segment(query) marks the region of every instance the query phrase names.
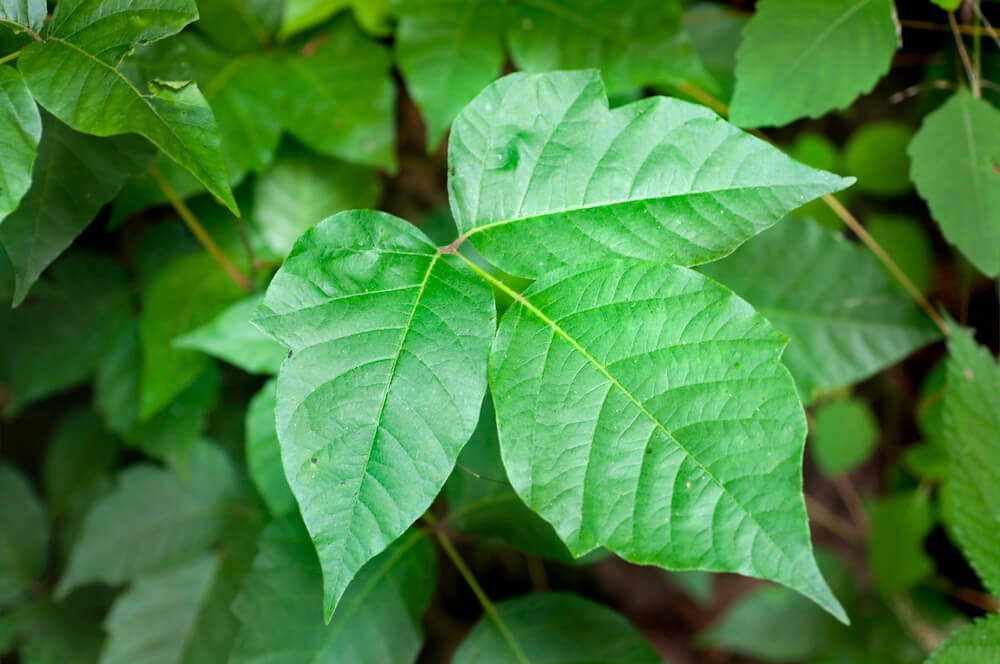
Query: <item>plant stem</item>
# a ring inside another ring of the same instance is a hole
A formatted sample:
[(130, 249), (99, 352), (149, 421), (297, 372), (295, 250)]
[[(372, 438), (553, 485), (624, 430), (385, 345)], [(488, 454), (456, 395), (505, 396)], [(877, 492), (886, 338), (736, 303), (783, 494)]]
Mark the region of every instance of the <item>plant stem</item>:
[(435, 534), (442, 549), (450, 559), (479, 601), (484, 611), (489, 617), (508, 644), (518, 661), (522, 664), (530, 664), (530, 662), (506, 625), (501, 619), (494, 606), (480, 585), (472, 572), (443, 529), (437, 527), (437, 519), (428, 511), (423, 517)]
[[(978, 0), (974, 0), (972, 3), (972, 7), (976, 14), (978, 19), (985, 27), (986, 32), (987, 32), (998, 46), (1000, 46), (1000, 35), (998, 35), (996, 31), (982, 12)], [(977, 38), (980, 31), (977, 30)]]
[(0, 58), (0, 64), (3, 64), (9, 61), (16, 59), (21, 53), (23, 49), (20, 49), (16, 51)]
[(889, 605), (902, 625), (927, 653), (934, 652), (941, 644), (945, 640), (945, 636), (939, 633), (917, 613), (909, 599), (897, 592), (889, 600)]
[(866, 533), (868, 529), (868, 523), (865, 517), (861, 500), (853, 484), (847, 475), (843, 475), (835, 478), (833, 483), (849, 513), (859, 533)]
[(214, 241), (194, 215), (178, 195), (172, 186), (155, 164), (150, 167), (149, 172), (163, 192), (174, 209), (210, 255), (216, 260), (238, 286), (246, 292), (250, 292), (250, 286), (247, 277), (238, 270)]
[[(951, 28), (947, 25), (927, 21), (915, 20), (900, 20), (899, 22), (902, 27), (915, 29), (937, 31), (949, 31)], [(989, 32), (982, 28), (965, 24), (957, 24), (958, 29), (961, 33), (972, 35), (982, 32)]]
[(974, 97), (978, 98), (981, 97), (981, 88), (973, 66), (971, 62), (958, 27), (954, 12), (948, 12), (949, 21), (959, 54)]
[(728, 117), (729, 111), (728, 107), (725, 103), (687, 81), (684, 81), (674, 86), (677, 90), (689, 96), (724, 117)]
[(808, 495), (804, 494), (808, 515), (812, 519), (832, 533), (853, 544), (859, 542), (861, 537), (852, 523), (841, 517), (828, 508), (822, 503)]

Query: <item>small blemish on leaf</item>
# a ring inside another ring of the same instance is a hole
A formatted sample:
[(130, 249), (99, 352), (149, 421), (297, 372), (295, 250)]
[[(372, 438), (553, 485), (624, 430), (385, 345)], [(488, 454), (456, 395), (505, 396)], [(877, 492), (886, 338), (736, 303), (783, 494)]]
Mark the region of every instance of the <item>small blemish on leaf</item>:
[(318, 461), (319, 460), (315, 457), (312, 457), (311, 459), (311, 463), (314, 465), (316, 465)]
[(687, 483), (685, 484), (686, 488), (691, 488), (692, 485), (690, 481), (689, 482), (685, 482)]
[(970, 368), (966, 368), (963, 370), (963, 374), (966, 379), (970, 381), (973, 381), (975, 377), (973, 372)]

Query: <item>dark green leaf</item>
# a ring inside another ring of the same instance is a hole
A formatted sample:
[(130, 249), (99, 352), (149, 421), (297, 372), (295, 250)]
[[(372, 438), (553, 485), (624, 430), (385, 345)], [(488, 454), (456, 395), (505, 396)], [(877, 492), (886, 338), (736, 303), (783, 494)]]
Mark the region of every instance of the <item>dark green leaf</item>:
[[(917, 288), (926, 293), (932, 285), (934, 274), (935, 257), (932, 242), (922, 225), (918, 220), (899, 215), (887, 214), (872, 214), (867, 216), (865, 222), (866, 230), (895, 262)], [(894, 278), (893, 283), (903, 288)]]
[(144, 168), (155, 153), (145, 141), (135, 136), (123, 136), (104, 140), (79, 133), (47, 114), (42, 115), (42, 139), (32, 173), (33, 186), (26, 193), (17, 209), (0, 222), (0, 239), (14, 267), (17, 281), (14, 297), (15, 306), (21, 303), (43, 270), (59, 256), (90, 223), (104, 205), (118, 193), (127, 177)]
[(116, 439), (105, 430), (100, 418), (95, 412), (87, 408), (79, 408), (61, 419), (47, 448), (42, 471), (43, 483), (52, 514), (57, 517), (62, 515), (79, 494), (91, 492), (97, 482), (109, 473), (118, 457), (119, 445)]
[[(791, 338), (791, 342), (783, 358), (796, 380), (800, 393), (807, 403), (819, 394), (864, 379), (893, 364), (939, 336), (937, 330), (911, 300), (890, 284), (889, 278), (870, 253), (845, 241), (842, 237), (805, 220), (781, 223), (740, 249), (727, 259), (700, 269), (703, 273), (733, 289)], [(781, 256), (781, 270), (775, 270), (774, 259)]]
[(684, 12), (683, 27), (689, 36), (696, 55), (713, 79), (717, 81), (721, 88), (721, 101), (728, 102), (731, 97), (735, 81), (734, 74), (737, 50), (742, 38), (742, 33), (746, 20), (743, 14), (729, 7), (709, 2), (699, 2)]
[(821, 472), (829, 478), (849, 473), (868, 459), (879, 439), (879, 426), (871, 410), (864, 401), (849, 398), (832, 402), (821, 407), (815, 412), (811, 435), (810, 452)]
[(343, 591), (362, 565), (404, 532), (438, 494), (475, 427), (486, 386), (486, 359), (494, 328), (494, 304), (489, 287), (475, 276), (457, 256), (442, 254), (413, 225), (381, 212), (344, 212), (318, 224), (301, 237), (271, 283), (255, 323), (293, 350), (278, 376), (276, 422), (285, 473), (318, 550), (324, 576), (326, 618), (331, 616)]
[(811, 0), (762, 0), (756, 4), (756, 12), (744, 30), (744, 38), (737, 55), (736, 84), (731, 107), (731, 119), (737, 126), (750, 127), (783, 125), (802, 117), (818, 117), (831, 110), (847, 107), (858, 96), (871, 90), (879, 79), (889, 71), (891, 60), (899, 44), (898, 26), (892, 0), (824, 0), (818, 3)]
[(196, 27), (221, 48), (239, 52), (250, 50), (268, 43), (278, 28), (281, 15), (282, 3), (271, 0), (197, 0), (199, 18)]
[(495, 608), (509, 635), (509, 639), (489, 617), (482, 617), (455, 654), (451, 664), (521, 664), (526, 661), (535, 664), (592, 664), (607, 662), (638, 664), (659, 664), (661, 659), (627, 620), (606, 607), (574, 595), (559, 593), (537, 593), (500, 602)]
[(899, 196), (912, 192), (913, 185), (910, 179), (910, 164), (906, 149), (913, 135), (913, 130), (905, 124), (892, 121), (884, 121), (865, 125), (853, 133), (844, 148), (844, 159), (846, 172), (858, 178), (857, 188), (866, 193), (881, 196)]
[(324, 603), (320, 568), (307, 532), (296, 517), (273, 522), (260, 536), (254, 567), (233, 609), (244, 625), (230, 660), (231, 664), (258, 664), (264, 662), (312, 662), (316, 664), (369, 664), (382, 663), (405, 664), (414, 662), (422, 644), (421, 616), (429, 603), (434, 589), (436, 564), (433, 548), (425, 532), (411, 530), (363, 567), (346, 591), (329, 625), (323, 625), (322, 612)]
[(16, 639), (19, 643), (19, 663), (24, 664), (97, 664), (102, 638), (100, 626), (92, 617), (78, 607), (59, 604), (44, 599), (30, 604), (23, 605), (10, 615), (16, 619)]
[(31, 181), (32, 168), (42, 131), (41, 118), (37, 107), (19, 73), (11, 67), (0, 65), (0, 144), (3, 148), (4, 158), (0, 174), (0, 221), (16, 208), (23, 195), (28, 191)]
[(601, 79), (594, 70), (536, 75), (512, 74), (489, 86), (463, 111), (454, 124), (449, 145), (451, 207), (459, 229), (489, 261), (510, 274), (534, 277), (561, 266), (623, 256), (689, 266), (720, 258), (808, 200), (850, 185), (850, 181), (797, 164), (769, 144), (739, 131), (703, 107), (668, 98), (649, 98), (609, 111)]
[(815, 565), (802, 493), (801, 466), (807, 424), (793, 381), (779, 359), (788, 339), (733, 293), (688, 268), (631, 261), (611, 261), (555, 271), (535, 282), (505, 314), (490, 356), (490, 382), (496, 407), (503, 457), (512, 485), (525, 502), (551, 523), (577, 557), (602, 545), (629, 561), (677, 569), (731, 571), (776, 581), (804, 594), (843, 621), (847, 618)]
[(874, 502), (868, 508), (871, 530), (868, 541), (869, 564), (877, 587), (886, 594), (910, 589), (934, 571), (934, 562), (924, 550), (923, 542), (934, 526), (935, 521), (928, 493), (922, 490), (894, 494)]
[(287, 348), (262, 332), (250, 322), (252, 316), (263, 299), (263, 295), (254, 295), (235, 302), (208, 323), (174, 339), (171, 347), (200, 351), (228, 362), (250, 373), (275, 374), (287, 353)]
[(297, 504), (285, 477), (280, 452), (280, 447), (275, 426), (276, 388), (276, 380), (269, 380), (251, 400), (247, 411), (245, 428), (246, 436), (246, 456), (249, 475), (272, 515), (279, 517), (297, 510)]
[(0, 608), (5, 608), (15, 603), (38, 580), (45, 568), (49, 535), (48, 521), (44, 508), (27, 478), (13, 466), (0, 461), (0, 503), (3, 507), (3, 518), (0, 522)]

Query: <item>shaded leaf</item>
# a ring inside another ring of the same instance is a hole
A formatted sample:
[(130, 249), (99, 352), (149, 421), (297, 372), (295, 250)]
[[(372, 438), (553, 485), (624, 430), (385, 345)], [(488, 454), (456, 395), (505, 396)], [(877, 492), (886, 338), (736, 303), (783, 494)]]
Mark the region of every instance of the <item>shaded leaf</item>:
[(18, 469), (5, 463), (0, 463), (0, 503), (3, 507), (4, 518), (0, 522), (0, 608), (5, 608), (16, 603), (40, 577), (46, 566), (49, 527), (45, 510), (29, 481)]
[(329, 625), (323, 625), (322, 608), (324, 603), (320, 568), (307, 532), (296, 517), (275, 521), (261, 533), (255, 565), (233, 607), (243, 626), (230, 660), (231, 664), (259, 664), (265, 662), (298, 662), (306, 659), (317, 664), (370, 664), (389, 662), (404, 664), (415, 660), (422, 644), (421, 616), (429, 603), (435, 586), (436, 564), (433, 548), (425, 532), (411, 529), (381, 554), (367, 563), (348, 587)]
[[(935, 258), (934, 248), (929, 236), (919, 221), (905, 216), (888, 214), (869, 214), (865, 221), (866, 230), (894, 261), (920, 291), (927, 293), (933, 283)], [(892, 282), (902, 289), (902, 285), (894, 278)]]
[[(55, 604), (45, 598), (30, 604), (23, 604), (10, 614), (16, 621), (16, 640), (19, 646), (18, 656), (21, 664), (96, 664), (103, 636), (99, 624), (89, 615), (79, 607), (65, 604)], [(0, 643), (0, 653), (4, 649)]]
[(263, 299), (263, 295), (259, 294), (242, 299), (229, 306), (208, 323), (176, 338), (170, 345), (175, 348), (201, 351), (230, 363), (250, 373), (275, 374), (289, 349), (265, 334), (251, 323), (251, 318)]
[(326, 618), (331, 616), (339, 598), (358, 569), (400, 535), (428, 508), (450, 473), (457, 457), (475, 427), (486, 384), (486, 360), (493, 329), (494, 304), (489, 287), (473, 275), (457, 256), (442, 254), (412, 225), (384, 213), (352, 211), (326, 219), (302, 236), (272, 281), (255, 323), (293, 350), (278, 375), (276, 422), (285, 473), (317, 548), (324, 575)]
[(283, 3), (270, 0), (197, 0), (199, 19), (196, 26), (205, 36), (222, 48), (238, 52), (247, 51), (267, 44), (278, 29)]
[(914, 131), (906, 124), (890, 121), (884, 121), (866, 124), (851, 135), (844, 148), (844, 159), (846, 172), (857, 178), (857, 188), (866, 193), (882, 196), (898, 196), (906, 194), (912, 190), (913, 185), (910, 179), (910, 163), (906, 150)]
[(970, 662), (975, 662), (983, 664), (997, 664), (1000, 660), (1000, 615), (992, 614), (980, 619), (952, 636), (927, 660), (927, 664), (964, 664)]
[(32, 169), (42, 130), (40, 114), (20, 74), (9, 66), (0, 66), (0, 147), (3, 151), (4, 159), (0, 169), (0, 221), (16, 208), (19, 202), (30, 186)]
[(683, 26), (690, 38), (695, 53), (711, 77), (718, 82), (721, 88), (720, 100), (728, 103), (731, 97), (735, 81), (734, 72), (736, 61), (736, 53), (742, 38), (742, 30), (747, 20), (743, 14), (723, 5), (707, 2), (699, 2), (687, 9), (683, 16)]
[(561, 266), (623, 256), (689, 266), (720, 258), (808, 200), (850, 185), (850, 181), (797, 164), (768, 144), (736, 129), (703, 107), (664, 97), (644, 99), (609, 112), (602, 82), (595, 70), (534, 75), (512, 74), (487, 87), (461, 114), (453, 126), (449, 147), (451, 207), (459, 229), (491, 263), (511, 274), (534, 277)]
[(516, 491), (529, 506), (550, 521), (575, 556), (602, 545), (629, 561), (677, 569), (728, 571), (774, 580), (799, 591), (843, 621), (846, 615), (823, 580), (813, 558), (802, 492), (801, 467), (806, 428), (803, 410), (790, 375), (779, 360), (787, 339), (749, 306), (726, 289), (687, 268), (631, 261), (611, 261), (555, 271), (535, 282), (505, 314), (490, 355), (490, 381), (496, 407), (504, 463)]
[(761, 0), (743, 33), (743, 40), (737, 54), (736, 81), (730, 116), (733, 123), (743, 127), (780, 126), (802, 117), (818, 117), (831, 110), (847, 107), (861, 94), (869, 92), (880, 78), (889, 71), (892, 57), (899, 45), (898, 27), (892, 0), (824, 0), (821, 4), (808, 0)]
[[(890, 284), (889, 278), (869, 252), (810, 222), (804, 220), (781, 224), (746, 245), (725, 260), (699, 268), (703, 273), (736, 291), (792, 340), (782, 359), (795, 377), (803, 401), (810, 402), (820, 393), (862, 380), (893, 364), (939, 336), (937, 330), (911, 300)], [(773, 269), (776, 255), (781, 257), (781, 270)]]
[(685, 593), (699, 605), (708, 606), (711, 602), (714, 594), (713, 581), (714, 576), (712, 573), (695, 570), (690, 571), (666, 572), (668, 578), (674, 583), (682, 588)]
[(103, 139), (79, 133), (47, 114), (42, 114), (42, 138), (32, 172), (33, 185), (21, 200), (17, 209), (0, 222), (0, 239), (14, 267), (16, 278), (14, 305), (20, 304), (43, 270), (57, 258), (90, 223), (104, 205), (118, 193), (127, 177), (145, 168), (154, 153), (146, 141), (132, 135)]
[(867, 544), (869, 565), (877, 587), (886, 594), (910, 589), (934, 572), (934, 562), (924, 550), (923, 542), (934, 526), (935, 521), (928, 493), (924, 490), (894, 494), (873, 502), (868, 508), (871, 530)]
[(55, 517), (61, 516), (78, 495), (92, 493), (96, 484), (111, 471), (119, 453), (119, 443), (104, 427), (99, 416), (88, 408), (78, 408), (61, 419), (46, 450), (42, 470), (43, 483), (51, 511)]
[(192, 475), (185, 480), (165, 470), (148, 465), (132, 466), (120, 474), (118, 487), (94, 506), (74, 547), (67, 567), (56, 589), (57, 596), (64, 596), (76, 587), (93, 582), (117, 585), (192, 559), (215, 542), (228, 520), (224, 510), (226, 501), (234, 494), (235, 479), (229, 461), (218, 447), (205, 444), (196, 447), (197, 461), (192, 467)]
[[(631, 664), (654, 664), (663, 661), (625, 618), (606, 607), (575, 595), (560, 593), (536, 593), (498, 603), (495, 610), (512, 637), (509, 641), (492, 620), (483, 616), (460, 646), (452, 660), (452, 664), (518, 664), (528, 660), (534, 664), (589, 664), (599, 662), (627, 662)], [(513, 642), (520, 651), (514, 650)]]
[(1000, 595), (1000, 466), (996, 463), (1000, 455), (1000, 369), (987, 349), (977, 345), (970, 331), (952, 325), (948, 346), (947, 387), (944, 397), (944, 433), (952, 466), (950, 483), (952, 506), (953, 530), (962, 549), (985, 586), (995, 595)]
[(282, 464), (280, 447), (275, 426), (276, 388), (276, 380), (272, 379), (266, 383), (251, 400), (247, 410), (245, 427), (246, 439), (246, 453), (248, 472), (256, 488), (273, 516), (279, 517), (297, 510), (297, 504), (285, 477)]
[(909, 147), (911, 162), (910, 175), (921, 197), (925, 199), (947, 240), (958, 248), (980, 271), (992, 277), (1000, 275), (1000, 188), (997, 184), (1000, 180), (1000, 112), (986, 101), (974, 98), (967, 90), (959, 90), (939, 109), (927, 116)]
[(868, 459), (879, 439), (880, 432), (878, 422), (866, 403), (858, 399), (849, 398), (835, 401), (822, 406), (815, 412), (811, 435), (810, 452), (821, 472), (828, 477), (834, 477), (851, 472)]

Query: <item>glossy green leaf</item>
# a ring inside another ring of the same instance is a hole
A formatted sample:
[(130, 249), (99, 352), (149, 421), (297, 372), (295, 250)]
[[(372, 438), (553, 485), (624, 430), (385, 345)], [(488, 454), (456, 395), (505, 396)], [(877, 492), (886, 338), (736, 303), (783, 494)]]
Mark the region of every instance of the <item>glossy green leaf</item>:
[(358, 164), (381, 167), (393, 172), (396, 168), (394, 107), (395, 103), (395, 90), (390, 74), (391, 64), (388, 49), (381, 44), (364, 36), (346, 16), (338, 20), (315, 49), (309, 48), (299, 55), (287, 55), (276, 62), (274, 76), (282, 90), (284, 125), (291, 134), (317, 152)]
[(475, 428), (486, 385), (486, 359), (494, 328), (494, 305), (490, 289), (457, 256), (442, 254), (414, 226), (382, 212), (344, 212), (318, 224), (301, 237), (272, 281), (255, 323), (293, 350), (278, 376), (276, 422), (285, 473), (320, 556), (325, 588), (324, 613), (329, 620), (344, 589), (363, 564), (379, 553), (429, 507), (453, 468), (457, 456)]
[(16, 276), (14, 306), (20, 304), (40, 275), (73, 241), (91, 222), (103, 206), (117, 194), (127, 177), (144, 168), (155, 153), (145, 141), (135, 136), (125, 136), (103, 139), (79, 133), (47, 114), (42, 114), (42, 138), (32, 172), (33, 183), (15, 210), (0, 222), (0, 240), (12, 262)]
[(879, 439), (879, 427), (874, 415), (866, 403), (858, 399), (849, 398), (832, 402), (821, 407), (815, 411), (811, 434), (810, 452), (821, 472), (828, 477), (834, 477), (851, 472), (868, 459)]
[(161, 410), (204, 371), (210, 359), (196, 351), (171, 347), (172, 340), (209, 322), (229, 305), (245, 295), (222, 268), (206, 252), (182, 256), (169, 264), (155, 276), (146, 289), (143, 298), (143, 310), (139, 324), (143, 353), (143, 369), (140, 393), (140, 419), (146, 419)]
[[(870, 253), (845, 241), (842, 237), (805, 220), (783, 223), (751, 242), (723, 261), (700, 268), (704, 274), (724, 284), (742, 296), (792, 340), (782, 359), (793, 374), (804, 401), (810, 402), (820, 393), (862, 380), (893, 364), (939, 336), (937, 330), (911, 300), (890, 284), (888, 277)], [(781, 270), (773, 269), (776, 256), (781, 256)]]
[(0, 147), (3, 151), (4, 159), (0, 171), (0, 221), (16, 208), (23, 195), (28, 191), (31, 181), (32, 168), (42, 130), (41, 118), (37, 107), (19, 73), (11, 67), (0, 65)]
[(702, 85), (713, 85), (694, 53), (686, 34), (681, 29), (681, 3), (677, 0), (635, 0), (626, 4), (615, 0), (526, 0), (508, 5), (507, 38), (512, 58), (519, 69), (534, 73), (573, 69), (600, 68), (610, 94), (617, 95), (647, 84), (673, 84), (693, 80)]
[(741, 127), (780, 126), (803, 117), (818, 117), (831, 110), (845, 108), (861, 94), (869, 92), (889, 68), (900, 39), (892, 0), (825, 0), (819, 3), (809, 0), (762, 0), (756, 4), (756, 12), (745, 28), (737, 57), (736, 85), (731, 106), (731, 121)]
[(98, 414), (89, 408), (81, 408), (71, 412), (61, 419), (46, 450), (42, 470), (43, 485), (52, 513), (57, 517), (64, 513), (78, 494), (90, 491), (98, 481), (110, 472), (119, 455), (119, 443), (104, 427)]
[(307, 661), (317, 664), (372, 664), (386, 662), (405, 664), (414, 662), (422, 644), (421, 616), (429, 603), (435, 587), (436, 563), (433, 548), (425, 532), (410, 530), (380, 555), (366, 564), (347, 589), (329, 625), (324, 625), (321, 571), (308, 535), (298, 519), (287, 518), (272, 523), (261, 533), (255, 565), (233, 607), (243, 626), (230, 660), (231, 664), (289, 663)]
[(204, 554), (191, 561), (156, 574), (139, 578), (115, 602), (104, 621), (108, 637), (101, 656), (101, 664), (191, 664), (228, 661), (229, 651), (240, 627), (229, 607), (236, 595), (243, 570), (239, 564), (233, 565), (231, 556)]
[[(232, 195), (220, 150), (219, 132), (213, 114), (196, 84), (164, 81), (149, 81), (149, 94), (144, 94), (115, 67), (83, 48), (88, 47), (107, 47), (109, 55), (125, 45), (112, 35), (102, 41), (104, 22), (98, 21), (89, 27), (80, 27), (74, 35), (66, 38), (55, 36), (45, 41), (28, 46), (18, 59), (18, 65), (35, 99), (55, 116), (78, 131), (99, 136), (135, 133), (145, 136), (169, 156), (183, 166), (219, 200), (235, 213), (239, 211)], [(100, 2), (81, 0), (75, 4), (88, 3), (100, 11)], [(132, 24), (141, 25), (149, 22), (130, 20)], [(96, 35), (93, 40), (78, 35)], [(84, 42), (83, 47), (74, 42), (78, 39)]]
[(484, 616), (467, 636), (452, 659), (452, 664), (520, 664), (527, 661), (533, 664), (588, 664), (602, 662), (617, 662), (633, 664), (657, 664), (663, 661), (625, 618), (606, 607), (575, 595), (560, 593), (535, 593), (497, 603), (496, 610), (510, 636), (509, 640), (490, 618)]
[(175, 348), (201, 351), (230, 363), (250, 373), (275, 374), (289, 350), (265, 334), (251, 323), (252, 316), (263, 299), (263, 295), (254, 295), (235, 302), (208, 323), (175, 339), (171, 345)]
[(5, 463), (0, 463), (0, 503), (3, 507), (4, 518), (0, 522), (0, 609), (16, 603), (40, 577), (46, 566), (49, 532), (48, 521), (45, 510), (29, 481), (18, 469)]
[(934, 562), (924, 550), (923, 542), (936, 523), (927, 491), (914, 491), (907, 493), (899, 493), (888, 496), (872, 503), (867, 509), (871, 527), (867, 545), (869, 565), (877, 587), (883, 592), (889, 594), (910, 589), (934, 572)]
[(256, 488), (273, 516), (279, 517), (297, 510), (297, 504), (285, 477), (281, 459), (280, 447), (275, 426), (276, 388), (276, 380), (272, 379), (266, 383), (251, 400), (247, 410), (245, 428), (247, 469)]
[(46, 0), (0, 0), (0, 24), (5, 24), (16, 31), (27, 28), (37, 33), (42, 30), (47, 13), (47, 5)]
[(350, 209), (368, 209), (376, 207), (382, 188), (378, 175), (374, 170), (315, 155), (302, 150), (286, 150), (270, 168), (255, 181), (252, 220), (270, 249), (282, 258), (288, 254), (297, 238), (320, 221), (335, 213)]
[(196, 450), (197, 458), (192, 474), (186, 481), (165, 470), (147, 465), (133, 466), (122, 472), (116, 489), (97, 503), (89, 514), (56, 590), (57, 596), (64, 596), (77, 587), (94, 581), (115, 585), (164, 570), (193, 558), (216, 541), (227, 522), (225, 503), (233, 497), (235, 483), (234, 471), (224, 453), (218, 447), (202, 444)]
[(5, 415), (10, 416), (29, 404), (77, 385), (90, 378), (115, 341), (117, 330), (128, 323), (130, 305), (127, 281), (118, 266), (106, 257), (77, 251), (57, 262), (50, 271), (44, 292), (19, 310), (6, 331), (9, 336), (6, 351), (11, 357), (10, 397)]
[(949, 485), (952, 493), (953, 529), (960, 545), (985, 586), (995, 595), (1000, 595), (1000, 466), (997, 462), (1000, 454), (1000, 369), (988, 350), (977, 345), (971, 332), (953, 325), (948, 347), (947, 388), (944, 398), (944, 431), (952, 467)]
[(706, 108), (663, 97), (646, 99), (609, 111), (601, 78), (595, 70), (534, 75), (512, 74), (489, 86), (464, 110), (454, 124), (449, 145), (451, 207), (459, 229), (491, 263), (509, 273), (533, 278), (559, 266), (623, 257), (689, 265), (719, 259), (808, 200), (850, 185), (850, 181), (797, 164), (772, 146), (732, 127)]
[(470, 101), (500, 73), (505, 57), (505, 50), (500, 26), (504, 19), (504, 6), (501, 0), (404, 0), (394, 7), (399, 18), (394, 48), (397, 62), (410, 94), (422, 112), (427, 128), (427, 147), (430, 152), (436, 148), (453, 120), (466, 104)]
[(272, 0), (197, 0), (199, 19), (195, 26), (207, 37), (223, 49), (239, 52), (247, 51), (268, 44), (279, 27), (283, 3)]
[(927, 660), (927, 664), (964, 664), (974, 662), (978, 664), (1000, 664), (1000, 615), (991, 614), (981, 618), (952, 636)]
[(505, 314), (490, 356), (490, 381), (496, 407), (502, 454), (512, 485), (526, 503), (551, 523), (577, 557), (603, 545), (627, 560), (675, 569), (730, 571), (777, 581), (804, 594), (843, 621), (847, 618), (815, 566), (802, 494), (801, 465), (806, 429), (805, 417), (791, 377), (779, 359), (788, 339), (733, 293), (688, 268), (631, 261), (611, 261), (559, 270), (535, 282)]
[(946, 239), (960, 250), (976, 268), (993, 278), (1000, 274), (1000, 142), (1000, 112), (986, 101), (974, 98), (967, 90), (960, 90), (938, 109), (926, 117), (909, 148), (911, 163), (910, 175), (921, 197), (926, 200)]
[[(894, 261), (903, 272), (920, 291), (927, 292), (933, 283), (935, 262), (934, 247), (928, 234), (918, 220), (899, 215), (885, 214), (871, 214), (866, 217), (865, 224), (866, 230)], [(904, 287), (893, 279), (900, 289)]]
[(387, 19), (389, 0), (285, 0), (283, 4), (282, 22), (279, 37), (286, 39), (291, 36), (317, 26), (344, 9), (349, 7), (353, 9), (354, 15), (359, 24), (372, 34), (382, 34), (388, 32)]
[(844, 148), (844, 159), (846, 172), (858, 178), (857, 188), (863, 192), (880, 196), (899, 196), (912, 192), (913, 185), (910, 179), (910, 163), (906, 150), (914, 132), (907, 124), (891, 121), (868, 123), (853, 133)]
[(572, 562), (574, 558), (549, 524), (529, 509), (511, 487), (501, 458), (496, 421), (491, 398), (486, 398), (477, 429), (459, 457), (456, 467), (444, 488), (444, 493), (448, 501), (448, 525), (459, 532), (484, 538), (497, 538), (516, 549), (563, 562)]

